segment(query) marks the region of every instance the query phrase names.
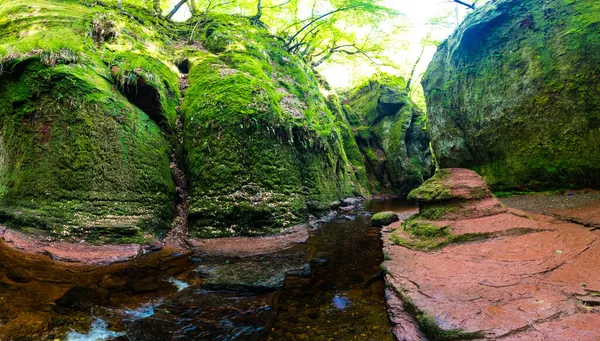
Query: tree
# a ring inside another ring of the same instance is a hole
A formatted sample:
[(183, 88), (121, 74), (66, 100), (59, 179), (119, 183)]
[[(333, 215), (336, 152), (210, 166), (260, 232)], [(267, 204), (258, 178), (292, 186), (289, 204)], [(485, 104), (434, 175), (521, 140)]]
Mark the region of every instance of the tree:
[(377, 29), (381, 22), (398, 16), (398, 12), (389, 8), (379, 5), (377, 0), (347, 0), (334, 3), (329, 10), (319, 13), (315, 1), (312, 7), (311, 15), (306, 18), (297, 18), (279, 34), (286, 42), (289, 51), (304, 56), (315, 68), (336, 55), (341, 55), (347, 58), (360, 57), (374, 63), (378, 52), (382, 51), (384, 46), (380, 38), (385, 36), (384, 32)]
[[(399, 13), (380, 4), (381, 0), (191, 0), (180, 0), (166, 17), (171, 19), (185, 2), (191, 8), (204, 8), (203, 13), (195, 17), (196, 23), (189, 40), (192, 40), (197, 29), (206, 18), (209, 12), (214, 12), (246, 16), (254, 24), (266, 26), (285, 43), (288, 50), (305, 58), (315, 67), (336, 56), (347, 58), (361, 58), (373, 63), (378, 59), (377, 54), (383, 50), (381, 39), (386, 33), (376, 28), (384, 21), (396, 18)], [(388, 24), (392, 28), (399, 25)]]

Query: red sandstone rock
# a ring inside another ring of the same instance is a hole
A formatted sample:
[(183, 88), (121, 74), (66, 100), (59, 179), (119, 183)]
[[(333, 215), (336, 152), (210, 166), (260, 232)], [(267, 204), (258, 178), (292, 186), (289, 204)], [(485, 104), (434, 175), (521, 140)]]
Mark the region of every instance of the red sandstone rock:
[(207, 255), (229, 257), (246, 257), (274, 253), (289, 248), (296, 244), (307, 242), (309, 235), (306, 225), (298, 225), (281, 234), (271, 236), (251, 237), (212, 238), (208, 239), (191, 239), (190, 242), (194, 250), (202, 254)]
[(559, 217), (562, 219), (586, 226), (591, 227), (596, 229), (600, 229), (600, 202), (596, 202), (589, 205), (573, 209), (562, 209), (552, 210), (550, 213)]
[(93, 264), (108, 264), (127, 261), (137, 256), (140, 252), (141, 246), (137, 244), (101, 245), (94, 245), (87, 243), (77, 243), (57, 242), (38, 238), (8, 229), (4, 229), (0, 237), (8, 246), (28, 252), (43, 254), (49, 255), (52, 259), (60, 261)]
[[(600, 298), (600, 233), (584, 226), (561, 221), (553, 217), (514, 210), (495, 210), (497, 199), (487, 198), (482, 200), (455, 201), (451, 204), (459, 208), (443, 216), (441, 220), (420, 221), (446, 227), (452, 235), (480, 234), (488, 238), (468, 243), (454, 243), (432, 252), (413, 250), (394, 244), (390, 232), (403, 227), (401, 222), (390, 225), (382, 231), (384, 243), (386, 278), (389, 288), (407, 303), (414, 306), (424, 319), (435, 322), (439, 331), (467, 333), (480, 339), (508, 340), (600, 340), (600, 309), (596, 298)], [(404, 306), (398, 304), (392, 295), (388, 295), (388, 303), (392, 322), (402, 324), (393, 328), (398, 339), (410, 341), (423, 339), (416, 332)], [(451, 174), (463, 174), (469, 177), (455, 177), (462, 185), (453, 187), (453, 193), (467, 193), (479, 182), (474, 180), (471, 173), (453, 170)], [(600, 202), (588, 207), (561, 212), (566, 217), (578, 216), (596, 220)], [(469, 206), (483, 208), (479, 210), (460, 209)], [(399, 230), (400, 236), (407, 233)]]
[(482, 177), (472, 170), (456, 168), (439, 169), (434, 176), (426, 181), (418, 188), (409, 193), (409, 199), (421, 202), (421, 203), (436, 202), (459, 199), (462, 200), (479, 199), (492, 196)]

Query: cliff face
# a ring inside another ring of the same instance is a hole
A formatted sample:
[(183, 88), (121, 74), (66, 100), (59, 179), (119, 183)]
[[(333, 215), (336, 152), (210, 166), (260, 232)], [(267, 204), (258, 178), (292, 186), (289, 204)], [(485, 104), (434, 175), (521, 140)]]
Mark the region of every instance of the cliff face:
[[(164, 130), (169, 130), (174, 119), (179, 93), (176, 74), (154, 54), (149, 52), (149, 46), (159, 38), (145, 31), (141, 23), (122, 18), (102, 8), (57, 1), (35, 1), (25, 4), (19, 1), (3, 1), (0, 7), (0, 96), (3, 100), (0, 106), (0, 213), (3, 223), (27, 232), (52, 235), (60, 238), (101, 242), (137, 242), (150, 238), (149, 233), (160, 233), (166, 230), (171, 219), (173, 184), (169, 167), (170, 144)], [(134, 104), (136, 100), (151, 104), (153, 108), (145, 112)]]
[(352, 90), (349, 94), (344, 106), (347, 119), (353, 130), (355, 139), (364, 160), (368, 182), (371, 191), (376, 194), (398, 194), (405, 195), (411, 190), (419, 186), (423, 181), (431, 176), (434, 170), (429, 144), (429, 138), (425, 129), (425, 115), (409, 98), (405, 90), (405, 83), (403, 79), (398, 77), (384, 75), (375, 78), (364, 84)]
[(200, 35), (204, 48), (190, 55), (189, 87), (182, 108), (184, 123), (186, 157), (191, 186), (190, 227), (193, 236), (219, 236), (233, 234), (263, 234), (306, 221), (310, 212), (328, 210), (335, 201), (358, 192), (353, 185), (354, 173), (350, 170), (335, 115), (328, 107), (313, 71), (295, 55), (290, 55), (279, 42), (270, 37), (266, 30), (250, 25), (247, 19), (216, 18), (203, 28)]
[[(112, 3), (91, 6), (65, 1), (36, 0), (26, 4), (10, 0), (0, 5), (0, 130), (0, 213), (6, 225), (25, 231), (65, 239), (101, 242), (140, 242), (165, 235), (171, 223), (176, 196), (172, 173), (187, 173), (189, 184), (189, 231), (191, 236), (255, 235), (271, 233), (307, 220), (310, 212), (326, 210), (339, 199), (360, 193), (353, 171), (349, 167), (335, 114), (330, 111), (313, 71), (270, 36), (267, 30), (251, 25), (247, 19), (224, 16), (210, 17), (194, 29), (195, 22), (180, 25), (153, 17), (143, 9), (128, 8), (120, 13)], [(177, 184), (178, 193), (184, 185)]]
[[(0, 216), (4, 224), (19, 230), (71, 241), (112, 242), (142, 242), (165, 236), (171, 227), (173, 237), (210, 237), (271, 234), (308, 220), (309, 215), (327, 211), (347, 196), (375, 193), (405, 193), (430, 175), (431, 161), (422, 117), (399, 87), (374, 82), (354, 92), (344, 112), (336, 95), (325, 91), (311, 68), (264, 29), (241, 17), (214, 15), (180, 24), (154, 17), (144, 9), (128, 6), (120, 12), (113, 2), (93, 4), (55, 0), (36, 0), (27, 4), (11, 0), (0, 4), (0, 95), (4, 100), (0, 106)], [(358, 134), (357, 140), (345, 116), (350, 117)]]
[(600, 183), (600, 53), (600, 4), (592, 1), (568, 1), (500, 0), (485, 5), (470, 15), (452, 36), (440, 46), (424, 78), (423, 84), (428, 106), (428, 128), (432, 137), (432, 146), (441, 167), (469, 167), (481, 173), (494, 189), (544, 189), (574, 187), (598, 187)]

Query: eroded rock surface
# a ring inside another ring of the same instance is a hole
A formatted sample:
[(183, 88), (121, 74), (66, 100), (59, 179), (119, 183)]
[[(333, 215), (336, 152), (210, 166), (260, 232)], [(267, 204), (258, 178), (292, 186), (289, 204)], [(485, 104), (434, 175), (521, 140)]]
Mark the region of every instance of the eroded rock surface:
[[(415, 321), (421, 331), (430, 339), (460, 339), (464, 338), (514, 340), (542, 339), (547, 340), (597, 340), (600, 336), (600, 320), (597, 298), (600, 293), (600, 274), (595, 270), (600, 264), (599, 232), (583, 226), (562, 221), (551, 216), (525, 212), (505, 207), (488, 193), (485, 197), (474, 199), (463, 199), (460, 194), (434, 203), (421, 202), (420, 213), (386, 228), (383, 234), (384, 243), (386, 280), (390, 288), (403, 302), (401, 308), (392, 300), (389, 306), (391, 316), (402, 314), (410, 321)], [(463, 170), (445, 170), (447, 180), (460, 174), (463, 183), (481, 183), (478, 192), (483, 193), (487, 188), (477, 174)], [(421, 336), (409, 324), (393, 329), (400, 340), (420, 340)], [(495, 209), (475, 211), (467, 207), (491, 207)], [(451, 185), (441, 188), (450, 192)], [(393, 323), (403, 319), (393, 318)]]

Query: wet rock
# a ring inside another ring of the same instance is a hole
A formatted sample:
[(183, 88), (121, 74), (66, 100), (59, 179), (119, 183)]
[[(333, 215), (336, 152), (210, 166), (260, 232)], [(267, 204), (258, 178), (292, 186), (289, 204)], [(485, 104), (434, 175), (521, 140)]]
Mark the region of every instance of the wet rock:
[(206, 256), (229, 257), (248, 257), (271, 254), (294, 247), (295, 245), (305, 243), (309, 237), (307, 224), (302, 224), (285, 229), (281, 233), (269, 236), (253, 237), (235, 237), (223, 238), (191, 239), (190, 242), (195, 252), (199, 255)]
[(29, 341), (40, 336), (41, 333), (46, 330), (50, 320), (50, 314), (43, 312), (29, 312), (20, 315), (16, 318), (12, 319), (4, 325), (0, 327), (0, 337), (2, 340), (19, 341)]
[(408, 312), (404, 306), (404, 302), (398, 297), (393, 288), (387, 288), (385, 292), (389, 315), (392, 326), (392, 331), (399, 341), (415, 341), (426, 340), (425, 336), (419, 327), (417, 320)]
[(344, 207), (340, 207), (339, 210), (343, 212), (348, 212), (353, 210), (354, 208), (354, 206), (342, 206)]
[[(183, 290), (156, 307), (154, 315), (131, 323), (126, 329), (126, 334), (129, 340), (190, 340), (194, 339), (203, 340), (229, 339), (250, 340), (259, 340), (264, 339), (263, 333), (269, 330), (274, 322), (274, 313), (273, 306), (276, 293), (262, 294), (219, 292), (208, 291), (192, 287)], [(180, 322), (185, 320), (185, 324)]]
[(78, 310), (85, 310), (90, 308), (94, 305), (100, 304), (108, 298), (109, 291), (103, 288), (80, 287), (76, 286), (68, 291), (65, 295), (56, 301), (57, 306)]
[(383, 226), (388, 225), (394, 222), (399, 220), (398, 215), (397, 213), (393, 212), (379, 212), (372, 216), (371, 220), (371, 224), (374, 226)]
[(18, 283), (27, 283), (33, 281), (31, 280), (35, 280), (35, 276), (28, 271), (22, 268), (12, 268), (7, 271), (6, 276), (7, 277), (12, 280)]
[(133, 291), (137, 293), (144, 292), (149, 292), (157, 289), (161, 287), (161, 281), (155, 278), (144, 278), (146, 279), (136, 280), (131, 282), (130, 285)]
[(235, 290), (270, 291), (282, 287), (287, 276), (307, 276), (310, 272), (310, 266), (303, 258), (291, 257), (270, 257), (260, 260), (252, 260), (227, 263), (201, 265), (195, 270), (203, 279), (203, 284), (205, 288), (213, 290), (222, 290), (220, 289)]
[(352, 198), (347, 198), (342, 200), (342, 204), (346, 206), (353, 206), (355, 207), (361, 204), (364, 202), (364, 198), (356, 198), (350, 197)]

